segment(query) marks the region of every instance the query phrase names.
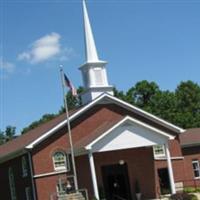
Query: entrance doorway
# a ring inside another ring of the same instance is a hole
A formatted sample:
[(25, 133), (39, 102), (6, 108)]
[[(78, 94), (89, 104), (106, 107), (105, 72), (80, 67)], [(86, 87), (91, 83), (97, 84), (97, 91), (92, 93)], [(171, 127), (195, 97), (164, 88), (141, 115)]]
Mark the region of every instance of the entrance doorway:
[(168, 170), (167, 168), (161, 168), (163, 169), (158, 169), (158, 173), (160, 186), (161, 193), (162, 195), (166, 194), (170, 194), (170, 184)]
[(129, 181), (128, 173), (127, 164), (120, 165), (118, 164), (114, 164), (116, 165), (102, 166), (101, 171), (102, 169), (102, 173), (103, 181), (105, 191), (106, 199), (113, 200), (122, 200), (122, 199), (126, 200), (130, 200), (131, 198), (130, 186)]

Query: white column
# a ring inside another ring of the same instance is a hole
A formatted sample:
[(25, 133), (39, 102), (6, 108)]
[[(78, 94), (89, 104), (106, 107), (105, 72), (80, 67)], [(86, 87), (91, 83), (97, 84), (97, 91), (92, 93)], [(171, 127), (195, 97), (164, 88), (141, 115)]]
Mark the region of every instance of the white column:
[(93, 155), (91, 151), (90, 150), (88, 156), (89, 154), (90, 171), (91, 169), (92, 182), (93, 186), (94, 194), (96, 198), (97, 199), (99, 200), (99, 197), (98, 188), (96, 174), (95, 168)]
[(171, 158), (169, 149), (168, 142), (166, 142), (165, 145), (165, 150), (167, 158), (167, 160), (168, 170), (170, 183), (171, 193), (174, 194), (176, 193), (174, 178), (173, 173)]

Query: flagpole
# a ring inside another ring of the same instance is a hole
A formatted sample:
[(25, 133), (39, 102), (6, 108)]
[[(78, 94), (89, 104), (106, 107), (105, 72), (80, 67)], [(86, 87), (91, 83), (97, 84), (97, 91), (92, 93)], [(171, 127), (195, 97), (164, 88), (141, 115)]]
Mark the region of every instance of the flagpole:
[(71, 151), (72, 164), (74, 176), (74, 180), (75, 190), (78, 191), (78, 185), (77, 176), (76, 169), (75, 160), (74, 151), (72, 139), (71, 133), (71, 129), (69, 119), (69, 113), (67, 103), (67, 98), (65, 97), (64, 82), (64, 76), (62, 66), (60, 66), (60, 72), (62, 84), (62, 89), (63, 93), (64, 103), (65, 111), (67, 119), (67, 125), (69, 137), (69, 139)]

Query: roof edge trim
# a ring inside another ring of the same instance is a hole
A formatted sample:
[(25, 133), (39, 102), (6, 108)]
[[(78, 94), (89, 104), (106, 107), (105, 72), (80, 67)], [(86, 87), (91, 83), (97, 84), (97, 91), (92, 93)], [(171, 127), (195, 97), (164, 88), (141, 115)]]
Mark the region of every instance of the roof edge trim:
[[(104, 98), (107, 98), (119, 103), (129, 108), (139, 112), (149, 117), (154, 119), (158, 124), (160, 121), (161, 125), (166, 126), (170, 129), (170, 128), (177, 132), (178, 133), (184, 132), (185, 130), (170, 123), (157, 117), (156, 116), (149, 113), (128, 103), (117, 98), (106, 93), (104, 93), (98, 97), (91, 102), (87, 104), (81, 109), (69, 117), (69, 121), (71, 121), (79, 116), (84, 112), (100, 101)], [(67, 123), (67, 119), (66, 119), (57, 125), (52, 129), (48, 131), (38, 138), (29, 144), (24, 148), (28, 149), (31, 149), (38, 144), (44, 140), (49, 136), (62, 127)]]
[(120, 104), (124, 104), (124, 105), (133, 109), (142, 113), (142, 114), (146, 114), (145, 115), (152, 118), (157, 121), (162, 123), (162, 125), (165, 125), (174, 129), (180, 133), (185, 132), (185, 129), (183, 129), (175, 125), (160, 118), (152, 114), (141, 109), (122, 100), (108, 94), (105, 95), (110, 97), (108, 98), (110, 98), (120, 103)]

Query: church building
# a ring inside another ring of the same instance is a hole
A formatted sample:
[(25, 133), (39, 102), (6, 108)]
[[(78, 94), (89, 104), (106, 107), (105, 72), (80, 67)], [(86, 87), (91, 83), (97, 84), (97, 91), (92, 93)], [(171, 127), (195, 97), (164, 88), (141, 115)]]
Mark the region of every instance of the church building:
[[(83, 0), (83, 6), (84, 28), (86, 57), (84, 63), (80, 68), (83, 80), (84, 92), (81, 96), (83, 104), (83, 106), (69, 112), (69, 119), (66, 118), (66, 114), (62, 114), (9, 142), (0, 146), (0, 199), (5, 200), (50, 200), (63, 199), (58, 196), (68, 195), (77, 189), (83, 195), (85, 199), (128, 200), (136, 199), (136, 193), (140, 193), (142, 199), (159, 199), (161, 195), (170, 194), (174, 194), (186, 187), (200, 187), (200, 129), (193, 129), (185, 130), (170, 123), (113, 96), (113, 87), (109, 83), (107, 75), (106, 66), (107, 62), (100, 60), (97, 52), (85, 1)], [(68, 129), (67, 126), (69, 121), (70, 123), (76, 171), (74, 173)]]

